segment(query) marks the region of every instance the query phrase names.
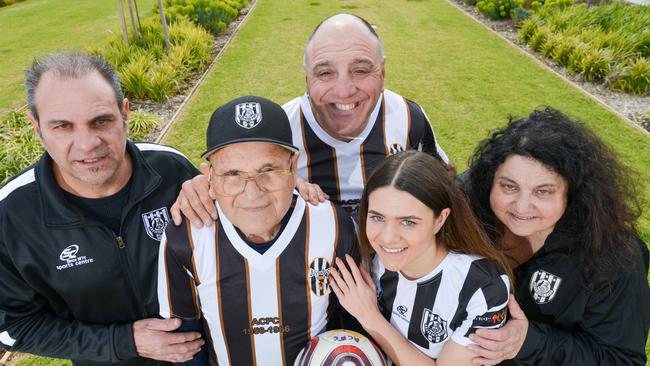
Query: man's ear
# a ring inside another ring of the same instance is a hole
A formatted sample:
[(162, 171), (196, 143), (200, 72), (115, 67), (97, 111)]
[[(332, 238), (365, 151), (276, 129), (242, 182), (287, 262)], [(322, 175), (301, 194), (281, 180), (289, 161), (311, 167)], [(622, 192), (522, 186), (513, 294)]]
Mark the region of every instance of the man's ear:
[(39, 139), (41, 143), (42, 146), (43, 144), (42, 135), (40, 123), (36, 118), (31, 111), (28, 111), (27, 115), (34, 129), (35, 133)]
[(122, 115), (124, 120), (124, 124), (128, 125), (129, 105), (129, 102), (127, 98), (124, 98), (122, 105), (121, 112)]

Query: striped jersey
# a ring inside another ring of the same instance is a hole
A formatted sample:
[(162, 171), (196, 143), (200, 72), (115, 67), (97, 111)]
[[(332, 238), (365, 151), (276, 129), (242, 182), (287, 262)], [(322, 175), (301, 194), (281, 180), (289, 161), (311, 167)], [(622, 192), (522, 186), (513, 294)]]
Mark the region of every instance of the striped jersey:
[(311, 183), (318, 184), (333, 202), (341, 205), (349, 211), (355, 211), (367, 179), (375, 168), (386, 156), (410, 149), (417, 149), (431, 153), (436, 153), (447, 163), (447, 156), (436, 142), (432, 128), (424, 111), (419, 105), (389, 90), (384, 90), (370, 116), (366, 128), (355, 138), (348, 142), (337, 140), (323, 130), (315, 118), (307, 94), (294, 99), (283, 106), (289, 118), (291, 124), (293, 143), (301, 152), (298, 162), (298, 175)]
[(445, 343), (450, 339), (460, 345), (465, 346), (471, 343), (469, 336), (479, 328), (499, 328), (505, 323), (509, 293), (509, 280), (503, 269), (493, 262), (478, 256), (449, 252), (445, 259), (428, 274), (416, 280), (409, 280), (400, 273), (386, 270), (376, 255), (373, 264), (373, 275), (377, 288), (379, 306), (385, 318), (418, 349), (433, 359), (437, 358)]
[(175, 317), (188, 320), (203, 316), (206, 336), (211, 344), (210, 355), (211, 365), (216, 360), (220, 366), (235, 365), (291, 365), (301, 349), (313, 337), (319, 334), (326, 327), (328, 308), (335, 298), (329, 287), (328, 273), (335, 255), (340, 257), (357, 250), (353, 222), (345, 212), (328, 202), (315, 206), (308, 204), (299, 197), (295, 197), (293, 210), (284, 228), (279, 232), (273, 245), (263, 254), (258, 253), (245, 242), (217, 205), (219, 220), (211, 227), (196, 228), (185, 223), (180, 226), (169, 225), (161, 242), (159, 263), (158, 290), (161, 316), (165, 318)]

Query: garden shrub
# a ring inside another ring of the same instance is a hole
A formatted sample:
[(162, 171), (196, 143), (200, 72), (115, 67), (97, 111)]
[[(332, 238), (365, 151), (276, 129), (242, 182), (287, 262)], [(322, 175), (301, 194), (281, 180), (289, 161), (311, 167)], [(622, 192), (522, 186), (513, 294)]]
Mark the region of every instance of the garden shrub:
[(513, 19), (518, 23), (520, 23), (529, 18), (532, 16), (532, 12), (529, 10), (525, 8), (521, 7), (515, 9), (513, 15)]
[(551, 32), (545, 27), (538, 27), (536, 31), (531, 37), (529, 41), (529, 44), (532, 49), (539, 52), (542, 46), (547, 40), (547, 39), (551, 34)]
[(477, 2), (477, 8), (485, 15), (492, 20), (507, 19), (512, 17), (516, 8), (520, 8), (523, 4), (523, 0), (481, 0)]
[[(234, 20), (238, 15), (240, 10), (248, 5), (248, 0), (165, 0), (163, 4), (165, 8), (166, 19), (172, 24), (181, 18), (189, 18), (193, 23), (201, 26), (215, 35), (227, 28), (228, 24)], [(158, 6), (155, 2), (154, 7), (155, 11), (158, 12)]]
[[(25, 109), (9, 112), (0, 119), (0, 184), (3, 184), (10, 178), (38, 160), (44, 151), (37, 137), (29, 120)], [(158, 127), (162, 125), (162, 121), (158, 117), (139, 110), (130, 112), (129, 117), (129, 138), (136, 141), (146, 140)]]
[(24, 0), (0, 0), (0, 7), (4, 7), (7, 6), (12, 5), (19, 2), (26, 1)]
[(650, 6), (639, 6), (618, 1), (594, 6), (584, 3), (572, 5), (573, 0), (545, 0), (544, 5), (533, 11), (533, 15), (522, 23), (518, 37), (521, 42), (527, 44), (534, 50), (566, 67), (569, 72), (582, 75), (585, 79), (592, 80), (606, 79), (610, 88), (638, 94), (647, 93), (647, 65), (650, 58)]
[(610, 69), (611, 55), (607, 50), (590, 48), (583, 56), (581, 62), (581, 75), (588, 80), (598, 80), (602, 79), (609, 74)]
[(125, 95), (136, 100), (150, 99), (156, 102), (163, 102), (167, 97), (177, 94), (184, 81), (194, 72), (200, 69), (212, 59), (212, 37), (209, 32), (193, 24), (184, 17), (169, 26), (171, 50), (168, 54), (165, 43), (161, 24), (157, 19), (146, 19), (142, 24), (142, 32), (136, 40), (132, 33), (129, 38), (135, 41), (127, 48), (120, 35), (115, 35), (107, 41), (107, 45), (90, 48), (89, 52), (105, 58), (114, 66), (120, 75)]
[(626, 65), (621, 67), (608, 77), (608, 85), (610, 89), (617, 90), (621, 90), (630, 93), (644, 96), (646, 95), (650, 95), (650, 59), (643, 58), (639, 58)]

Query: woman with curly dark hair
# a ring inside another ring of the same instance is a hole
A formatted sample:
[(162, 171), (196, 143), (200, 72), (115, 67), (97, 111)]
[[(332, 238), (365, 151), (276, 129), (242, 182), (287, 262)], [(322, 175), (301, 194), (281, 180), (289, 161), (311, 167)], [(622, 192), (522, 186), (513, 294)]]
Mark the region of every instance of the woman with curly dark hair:
[(469, 347), (481, 356), (474, 361), (489, 365), (512, 357), (515, 364), (538, 365), (646, 365), (645, 347), (650, 321), (650, 293), (647, 280), (648, 266), (648, 249), (637, 236), (635, 222), (641, 212), (636, 185), (628, 168), (621, 164), (611, 150), (587, 128), (554, 109), (535, 110), (526, 118), (513, 121), (482, 142), (474, 154), (465, 187), (472, 208), (497, 246), (506, 256), (515, 275), (516, 299), (509, 306), (511, 317), (506, 326), (497, 330), (479, 330), (471, 339), (478, 344)]

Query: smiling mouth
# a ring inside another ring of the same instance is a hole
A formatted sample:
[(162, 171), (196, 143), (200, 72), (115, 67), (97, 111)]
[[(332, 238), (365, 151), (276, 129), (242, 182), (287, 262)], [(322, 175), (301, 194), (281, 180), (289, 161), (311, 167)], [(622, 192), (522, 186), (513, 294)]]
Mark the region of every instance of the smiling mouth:
[(407, 249), (405, 248), (389, 248), (381, 246), (382, 250), (387, 253), (391, 254), (395, 254), (400, 253), (405, 250)]
[(536, 216), (524, 216), (516, 214), (511, 212), (512, 213), (509, 213), (512, 217), (516, 219), (516, 220), (525, 221), (531, 220), (536, 218)]
[(358, 102), (354, 103), (346, 104), (333, 103), (335, 109), (339, 110), (340, 111), (348, 111), (352, 110), (357, 107), (360, 103)]
[(84, 165), (92, 165), (96, 164), (101, 161), (105, 159), (105, 156), (100, 156), (102, 157), (98, 157), (85, 159), (76, 160), (76, 162), (81, 164)]

